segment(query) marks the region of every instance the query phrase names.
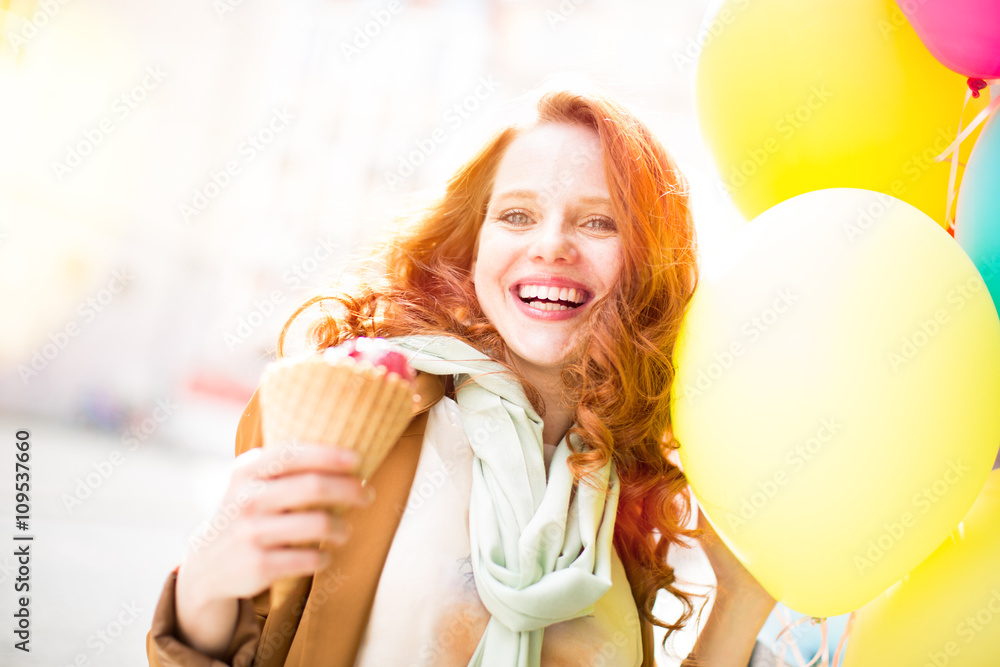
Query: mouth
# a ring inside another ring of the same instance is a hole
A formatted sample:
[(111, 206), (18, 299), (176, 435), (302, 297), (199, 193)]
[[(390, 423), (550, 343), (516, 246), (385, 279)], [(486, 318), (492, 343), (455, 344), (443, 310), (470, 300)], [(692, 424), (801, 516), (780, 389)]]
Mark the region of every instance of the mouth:
[(515, 286), (514, 293), (528, 308), (539, 311), (571, 311), (579, 308), (591, 300), (593, 295), (581, 287), (558, 286), (528, 283)]

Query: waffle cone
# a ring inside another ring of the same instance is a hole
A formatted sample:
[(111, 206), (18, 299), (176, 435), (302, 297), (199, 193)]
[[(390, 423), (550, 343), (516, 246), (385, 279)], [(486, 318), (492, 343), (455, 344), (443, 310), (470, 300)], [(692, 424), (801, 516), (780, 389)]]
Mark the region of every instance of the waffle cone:
[[(373, 474), (402, 434), (411, 419), (414, 391), (413, 383), (394, 373), (387, 374), (385, 369), (347, 357), (332, 363), (319, 354), (306, 357), (281, 360), (270, 365), (264, 373), (260, 390), (261, 422), (264, 447), (271, 447), (290, 442), (330, 445), (354, 450), (359, 456), (358, 476), (366, 480)], [(296, 578), (275, 581), (271, 591), (272, 607), (288, 597)], [(345, 508), (324, 508), (335, 514), (342, 514)]]
[(265, 373), (260, 391), (263, 442), (265, 447), (292, 441), (332, 445), (357, 451), (361, 462), (358, 473), (363, 480), (369, 478), (402, 434), (410, 420), (414, 393), (413, 384), (393, 373), (387, 375), (384, 369), (347, 357), (332, 365), (318, 354), (309, 357), (274, 363)]

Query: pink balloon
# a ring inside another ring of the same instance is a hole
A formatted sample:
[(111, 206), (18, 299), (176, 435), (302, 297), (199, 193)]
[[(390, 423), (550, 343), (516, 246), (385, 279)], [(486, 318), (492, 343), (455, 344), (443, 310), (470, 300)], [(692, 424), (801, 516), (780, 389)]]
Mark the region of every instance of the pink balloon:
[(945, 66), (967, 77), (986, 79), (1000, 78), (1000, 0), (895, 0), (902, 10), (926, 47)]

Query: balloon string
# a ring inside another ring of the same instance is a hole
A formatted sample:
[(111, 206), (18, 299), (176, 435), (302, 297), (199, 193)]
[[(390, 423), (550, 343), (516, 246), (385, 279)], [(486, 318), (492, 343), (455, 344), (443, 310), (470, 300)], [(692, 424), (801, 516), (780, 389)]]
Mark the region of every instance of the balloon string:
[(806, 667), (811, 667), (819, 661), (822, 667), (828, 667), (827, 638), (827, 622), (825, 618), (820, 619), (812, 618), (810, 623), (815, 624), (819, 620), (821, 628), (821, 641), (819, 650), (807, 664)]
[[(953, 238), (955, 234), (955, 220), (952, 212), (955, 199), (955, 188), (957, 179), (958, 157), (958, 147), (962, 139), (962, 125), (967, 107), (974, 91), (971, 88), (966, 91), (958, 128), (957, 139), (946, 151), (950, 160), (949, 182), (948, 184), (945, 217), (946, 229)], [(944, 154), (935, 157), (935, 161), (939, 161), (943, 159)], [(952, 149), (950, 153), (948, 149)]]
[(848, 618), (844, 631), (839, 641), (833, 657), (833, 667), (839, 667), (841, 656), (846, 647), (847, 642), (853, 628), (856, 616), (856, 612), (852, 612)]
[(1000, 95), (994, 96), (990, 104), (984, 109), (962, 130), (962, 125), (968, 104), (974, 93), (978, 96), (978, 90), (974, 88), (971, 83), (966, 92), (959, 123), (959, 131), (955, 141), (951, 144), (939, 155), (935, 157), (934, 161), (939, 162), (947, 159), (951, 161), (945, 217), (948, 231), (953, 237), (955, 232), (955, 219), (952, 211), (957, 194), (956, 187), (959, 150), (961, 143), (991, 114), (1000, 106)]
[[(777, 610), (780, 622), (785, 625), (774, 640), (783, 642), (777, 658), (778, 665), (784, 665), (784, 657), (786, 649), (791, 647), (795, 659), (799, 667), (812, 667), (818, 663), (818, 667), (831, 667), (829, 652), (829, 630), (828, 619), (803, 617), (791, 623), (783, 610), (780, 606)], [(800, 651), (792, 629), (807, 622), (813, 624), (820, 623), (821, 639), (819, 649), (807, 663)], [(838, 643), (832, 662), (833, 667), (837, 667), (843, 649), (853, 626), (854, 616), (853, 611), (849, 618), (843, 635)]]
[[(786, 649), (791, 648), (795, 659), (799, 667), (808, 667), (805, 662), (793, 633), (789, 632), (796, 627), (813, 619), (809, 617), (803, 617), (793, 622), (790, 621), (783, 608), (779, 606), (777, 609), (778, 616), (780, 621), (784, 626), (775, 639), (776, 642), (782, 640), (781, 650), (778, 656), (778, 663), (783, 664)], [(787, 637), (782, 637), (787, 634)]]
[(822, 667), (830, 667), (829, 658), (829, 649), (828, 638), (829, 640), (828, 632), (829, 628), (827, 619), (823, 618), (821, 622), (821, 637)]

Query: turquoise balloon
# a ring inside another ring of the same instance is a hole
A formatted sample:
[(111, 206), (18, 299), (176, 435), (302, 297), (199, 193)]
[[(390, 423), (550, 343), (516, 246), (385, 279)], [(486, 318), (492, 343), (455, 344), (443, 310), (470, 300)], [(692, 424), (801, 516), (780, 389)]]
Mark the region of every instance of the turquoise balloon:
[(973, 261), (983, 277), (994, 303), (1000, 303), (1000, 110), (989, 119), (975, 145), (968, 161), (958, 198), (955, 238)]

